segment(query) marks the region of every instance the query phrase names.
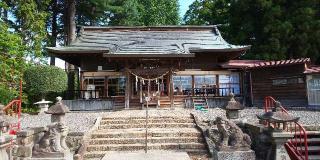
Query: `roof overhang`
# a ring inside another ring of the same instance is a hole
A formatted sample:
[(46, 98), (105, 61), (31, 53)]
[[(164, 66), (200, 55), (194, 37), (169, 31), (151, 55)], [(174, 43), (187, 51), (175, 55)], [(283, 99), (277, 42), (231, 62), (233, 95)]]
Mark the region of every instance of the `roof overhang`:
[(194, 48), (190, 48), (189, 51), (195, 53), (208, 53), (206, 52), (215, 53), (219, 53), (234, 52), (241, 52), (239, 53), (243, 52), (243, 53), (250, 49), (251, 47), (251, 45), (247, 45), (249, 46), (240, 46), (235, 48), (231, 48), (215, 49), (202, 49)]
[(129, 53), (115, 54), (109, 53), (105, 53), (104, 52), (103, 57), (107, 57), (112, 58), (112, 57), (117, 58), (133, 58), (131, 57), (138, 58), (170, 58), (190, 58), (195, 57), (195, 55), (194, 53), (182, 54), (168, 54), (154, 53), (150, 54), (146, 53), (140, 54), (142, 53)]

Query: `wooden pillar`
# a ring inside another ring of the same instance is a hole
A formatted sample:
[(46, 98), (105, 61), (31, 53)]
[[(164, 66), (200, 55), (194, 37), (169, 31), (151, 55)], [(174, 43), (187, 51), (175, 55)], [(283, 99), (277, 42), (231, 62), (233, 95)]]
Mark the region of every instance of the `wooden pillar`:
[(109, 97), (108, 89), (109, 85), (108, 87), (108, 81), (109, 77), (107, 76), (105, 76), (104, 79), (104, 95), (105, 97)]
[(195, 78), (193, 74), (192, 76), (192, 96), (194, 96), (195, 92), (194, 94), (195, 82)]
[(143, 103), (143, 99), (142, 88), (142, 80), (140, 78), (140, 87), (139, 88), (141, 89), (139, 89), (140, 103), (142, 104)]
[(127, 76), (126, 83), (125, 98), (125, 109), (129, 109), (130, 101), (130, 92), (131, 86), (130, 79), (130, 75), (129, 71), (126, 71), (126, 78)]
[(216, 89), (217, 87), (216, 92), (216, 96), (219, 96), (220, 92), (220, 91), (219, 87), (220, 89), (219, 81), (219, 75), (216, 75)]
[(160, 106), (161, 93), (160, 88), (160, 79), (157, 79), (157, 108), (161, 107)]
[(173, 86), (174, 88), (173, 83), (173, 75), (172, 70), (170, 70), (169, 77), (170, 81), (169, 79), (170, 83), (170, 94), (169, 92), (170, 96), (170, 108), (173, 109), (174, 105), (174, 90)]

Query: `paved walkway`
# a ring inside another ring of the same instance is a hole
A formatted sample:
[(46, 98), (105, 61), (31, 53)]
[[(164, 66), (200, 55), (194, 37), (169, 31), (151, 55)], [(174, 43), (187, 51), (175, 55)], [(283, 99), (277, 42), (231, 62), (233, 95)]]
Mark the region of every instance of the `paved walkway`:
[(157, 150), (159, 151), (152, 150), (154, 151), (148, 151), (148, 153), (143, 152), (145, 151), (133, 152), (111, 152), (107, 154), (106, 155), (102, 160), (190, 160), (190, 158), (186, 152), (182, 152), (166, 151)]

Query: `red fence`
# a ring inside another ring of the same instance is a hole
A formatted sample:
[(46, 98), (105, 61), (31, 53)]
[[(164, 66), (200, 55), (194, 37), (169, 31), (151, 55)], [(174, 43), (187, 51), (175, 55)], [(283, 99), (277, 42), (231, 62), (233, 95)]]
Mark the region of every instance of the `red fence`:
[(7, 105), (3, 108), (3, 111), (7, 114), (5, 115), (17, 116), (18, 119), (16, 123), (11, 123), (10, 125), (9, 132), (10, 134), (14, 134), (21, 129), (21, 114), (22, 96), (22, 81), (20, 81), (20, 94), (18, 99), (13, 100)]
[[(289, 154), (292, 159), (301, 159), (308, 160), (308, 151), (307, 134), (305, 129), (302, 125), (297, 122), (290, 122), (290, 123), (286, 129), (286, 131), (293, 133), (294, 133), (294, 137), (288, 141), (285, 145), (286, 148)], [(271, 111), (275, 106), (276, 105), (276, 101), (273, 97), (269, 96), (266, 96), (264, 102), (264, 108), (265, 112)], [(281, 106), (280, 107), (282, 112), (289, 114), (287, 110)], [(266, 125), (270, 126), (274, 125), (269, 123)]]

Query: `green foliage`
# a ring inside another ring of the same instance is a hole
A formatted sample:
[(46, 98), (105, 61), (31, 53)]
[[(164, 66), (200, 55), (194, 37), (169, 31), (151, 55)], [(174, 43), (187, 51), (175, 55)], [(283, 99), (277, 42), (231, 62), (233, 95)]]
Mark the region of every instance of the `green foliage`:
[(0, 84), (0, 104), (7, 104), (18, 95), (18, 92), (15, 90), (13, 90), (4, 85)]
[(230, 16), (229, 9), (230, 11), (230, 0), (197, 0), (189, 6), (189, 9), (186, 13), (183, 19), (186, 24), (193, 25), (201, 25), (205, 24), (209, 25), (220, 24), (224, 24), (228, 23), (228, 19)]
[(5, 104), (9, 102), (18, 95), (18, 87), (19, 81), (22, 75), (22, 73), (25, 69), (27, 65), (24, 58), (24, 51), (25, 47), (22, 43), (22, 39), (18, 34), (10, 32), (8, 26), (2, 21), (0, 21), (0, 74), (1, 72), (0, 81), (0, 103)]
[(38, 114), (39, 110), (39, 108), (35, 106), (31, 106), (33, 107), (22, 107), (22, 113), (34, 114)]
[(176, 25), (180, 22), (179, 15), (179, 9), (178, 0), (139, 0), (142, 5), (144, 6), (142, 14), (143, 16), (142, 20), (144, 24), (144, 25), (149, 26), (170, 25)]
[(67, 76), (64, 70), (57, 68), (59, 67), (40, 65), (42, 66), (33, 66), (29, 68), (25, 71), (24, 78), (25, 83), (26, 81), (26, 90), (29, 96), (38, 96), (39, 98), (43, 98), (46, 94), (50, 93), (54, 93), (61, 92), (65, 91), (67, 87)]
[(179, 9), (178, 0), (86, 0), (81, 0), (77, 6), (78, 24), (85, 25), (106, 25), (117, 26), (121, 25), (128, 26), (136, 26), (140, 25), (144, 26), (171, 25), (176, 25), (180, 22), (179, 15)]
[(25, 46), (25, 50), (24, 54), (29, 57), (33, 60), (43, 56), (44, 52), (43, 48), (45, 47), (45, 40), (47, 37), (46, 25), (47, 15), (48, 17), (47, 8), (50, 0), (44, 0), (40, 1), (32, 0), (16, 0), (8, 4), (9, 10), (13, 15), (14, 19), (9, 20), (11, 25), (15, 30), (15, 32), (19, 34), (23, 40)]
[(257, 59), (266, 59), (271, 60), (289, 58), (309, 57), (315, 61), (320, 59), (320, 1), (316, 0), (301, 1), (301, 0), (294, 1), (284, 0), (261, 0), (257, 1), (253, 0), (197, 0), (191, 5), (184, 18), (185, 24), (224, 24), (222, 27), (222, 32), (225, 38), (232, 43), (237, 44), (248, 44), (252, 45), (252, 49), (242, 58)]

